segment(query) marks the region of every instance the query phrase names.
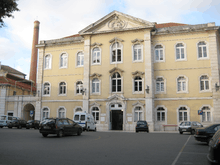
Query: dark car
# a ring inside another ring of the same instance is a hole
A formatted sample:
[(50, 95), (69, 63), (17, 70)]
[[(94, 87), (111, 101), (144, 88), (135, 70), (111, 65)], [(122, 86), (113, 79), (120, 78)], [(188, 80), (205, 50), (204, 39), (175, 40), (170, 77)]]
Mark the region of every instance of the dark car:
[(26, 129), (34, 128), (35, 129), (39, 129), (39, 127), (40, 121), (38, 120), (29, 120), (28, 122), (27, 120)]
[(206, 142), (209, 144), (210, 139), (212, 138), (216, 131), (220, 129), (220, 124), (214, 124), (207, 127), (199, 128), (196, 129), (196, 133), (195, 133), (194, 137), (197, 141)]
[(183, 121), (185, 122), (181, 122), (179, 126), (179, 133), (182, 134), (184, 132), (190, 132), (191, 134), (195, 134), (196, 127), (197, 128), (202, 127), (204, 126), (200, 123), (196, 121)]
[(21, 127), (26, 127), (26, 123), (28, 123), (24, 120), (18, 119), (14, 119), (16, 120), (12, 120), (9, 124), (8, 122), (8, 128), (17, 127), (19, 129), (23, 128)]
[(145, 121), (137, 121), (136, 128), (136, 132), (143, 131), (149, 132), (148, 123)]
[(214, 135), (210, 141), (209, 146), (209, 152), (207, 156), (209, 163), (212, 164), (220, 165), (220, 128)]
[(83, 128), (72, 120), (67, 118), (48, 118), (46, 119), (40, 123), (39, 130), (39, 132), (44, 136), (42, 137), (47, 137), (49, 133), (50, 134), (55, 134), (59, 137), (61, 137), (65, 135), (70, 135), (74, 134), (81, 135)]

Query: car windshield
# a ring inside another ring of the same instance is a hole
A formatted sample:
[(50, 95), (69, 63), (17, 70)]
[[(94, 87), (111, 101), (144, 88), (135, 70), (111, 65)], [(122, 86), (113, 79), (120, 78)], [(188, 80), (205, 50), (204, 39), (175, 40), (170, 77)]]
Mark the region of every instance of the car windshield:
[(191, 122), (183, 122), (179, 125), (184, 126), (190, 126), (191, 124)]
[(144, 121), (138, 121), (137, 124), (146, 124), (146, 122)]
[(55, 119), (46, 119), (42, 121), (42, 124), (55, 123)]
[(0, 120), (6, 120), (6, 116), (1, 116)]
[(33, 122), (33, 120), (29, 120), (29, 121), (26, 122), (29, 123)]

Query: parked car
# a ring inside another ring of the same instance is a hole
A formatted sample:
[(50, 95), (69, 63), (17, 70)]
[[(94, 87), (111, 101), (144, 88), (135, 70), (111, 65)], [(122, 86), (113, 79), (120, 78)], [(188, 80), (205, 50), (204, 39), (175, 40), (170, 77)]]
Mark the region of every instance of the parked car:
[(202, 127), (204, 126), (200, 123), (196, 121), (183, 121), (185, 122), (181, 122), (179, 126), (179, 133), (182, 134), (184, 132), (190, 132), (191, 134), (195, 134), (196, 127), (197, 128)]
[(8, 128), (17, 127), (19, 129), (23, 128), (21, 127), (26, 127), (26, 123), (27, 123), (25, 120), (17, 119), (13, 120), (12, 121), (8, 123)]
[(145, 121), (137, 121), (136, 128), (136, 133), (138, 133), (140, 131), (144, 131), (149, 132), (149, 130), (148, 126), (149, 126), (147, 122)]
[(96, 123), (94, 119), (93, 115), (90, 114), (85, 112), (76, 112), (74, 115), (74, 122), (78, 123), (83, 129), (83, 131), (85, 130), (89, 131), (91, 130), (96, 131)]
[(214, 135), (210, 141), (209, 146), (209, 152), (207, 156), (209, 163), (212, 164), (220, 165), (220, 128)]
[(6, 115), (2, 115), (1, 117), (0, 115), (0, 128), (6, 127), (9, 125), (7, 124), (11, 122), (11, 121), (16, 119), (20, 119), (21, 118)]
[(40, 123), (39, 130), (39, 132), (44, 136), (42, 137), (47, 137), (49, 133), (50, 134), (55, 134), (59, 137), (61, 137), (65, 135), (70, 135), (74, 134), (81, 135), (83, 128), (75, 122), (74, 121), (67, 118), (48, 118), (46, 119)]
[(215, 124), (205, 127), (201, 128), (197, 128), (196, 131), (196, 132), (194, 136), (195, 140), (203, 142), (207, 142), (209, 144), (210, 139), (212, 138), (216, 131), (220, 129), (220, 124)]
[(29, 120), (28, 122), (27, 120), (26, 129), (34, 128), (35, 129), (39, 129), (39, 127), (40, 121), (38, 120)]

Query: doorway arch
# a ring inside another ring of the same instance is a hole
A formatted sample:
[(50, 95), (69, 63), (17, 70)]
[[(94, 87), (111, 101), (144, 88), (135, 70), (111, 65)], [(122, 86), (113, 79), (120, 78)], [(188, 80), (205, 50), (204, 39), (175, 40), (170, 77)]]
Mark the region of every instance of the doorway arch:
[[(27, 121), (30, 120), (34, 120), (35, 118), (35, 109), (34, 105), (33, 105), (30, 103), (29, 103), (25, 105), (23, 109), (23, 119)], [(33, 111), (33, 115), (31, 118), (30, 113), (32, 111)]]
[(113, 103), (109, 105), (109, 124), (110, 130), (123, 130), (124, 120), (123, 121), (124, 117), (124, 114), (123, 107), (121, 103)]

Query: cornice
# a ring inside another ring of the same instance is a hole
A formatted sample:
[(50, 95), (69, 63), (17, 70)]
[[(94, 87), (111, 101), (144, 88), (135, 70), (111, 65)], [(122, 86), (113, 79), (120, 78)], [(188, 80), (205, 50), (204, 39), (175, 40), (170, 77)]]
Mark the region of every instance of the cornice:
[(101, 46), (103, 44), (99, 43), (95, 42), (96, 43), (91, 44), (91, 47), (97, 46)]
[(125, 41), (119, 38), (115, 37), (109, 41), (110, 43), (117, 42), (118, 41), (123, 42)]
[(131, 41), (133, 43), (140, 42), (144, 42), (144, 40), (142, 39), (137, 39), (137, 38)]
[(110, 74), (111, 72), (111, 74), (115, 72), (121, 72), (119, 73), (125, 72), (123, 70), (118, 68), (119, 67), (115, 67), (109, 71)]

